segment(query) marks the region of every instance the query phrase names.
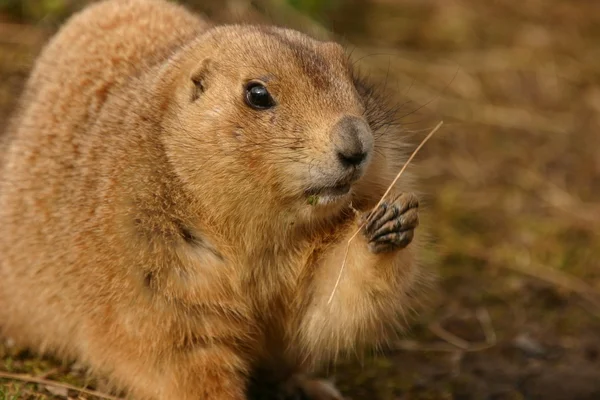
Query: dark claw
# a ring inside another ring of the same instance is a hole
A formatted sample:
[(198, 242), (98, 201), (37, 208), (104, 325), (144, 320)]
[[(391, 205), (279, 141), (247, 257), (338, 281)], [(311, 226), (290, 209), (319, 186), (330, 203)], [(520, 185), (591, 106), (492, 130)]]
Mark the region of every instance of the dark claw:
[(398, 216), (399, 212), (398, 208), (393, 205), (391, 206), (385, 203), (383, 203), (374, 215), (370, 218), (368, 223), (366, 227), (368, 233), (373, 233), (379, 230), (382, 226), (388, 222), (395, 220)]
[(366, 222), (365, 228), (367, 232), (371, 232), (373, 228), (374, 223), (378, 221), (383, 215), (386, 211), (387, 209), (387, 205), (386, 203), (382, 203), (378, 208), (370, 212), (365, 215), (364, 219)]
[(301, 388), (297, 388), (294, 392), (285, 394), (283, 393), (279, 393), (277, 397), (277, 400), (310, 400), (308, 396), (306, 394)]
[(402, 232), (396, 232), (392, 233), (382, 236), (378, 237), (376, 241), (371, 241), (369, 245), (372, 252), (376, 253), (380, 253), (390, 251), (408, 246), (411, 242), (414, 236), (414, 230), (410, 229)]
[(414, 235), (414, 229), (419, 225), (418, 210), (418, 200), (414, 194), (410, 193), (403, 193), (395, 198), (390, 202), (383, 203), (375, 210), (365, 215), (366, 224), (363, 233), (369, 241), (369, 249), (374, 253), (382, 253), (397, 250), (407, 246), (412, 242)]
[(387, 221), (374, 232), (371, 232), (371, 241), (384, 241), (382, 238), (391, 234), (398, 233), (403, 229), (402, 218), (397, 218)]

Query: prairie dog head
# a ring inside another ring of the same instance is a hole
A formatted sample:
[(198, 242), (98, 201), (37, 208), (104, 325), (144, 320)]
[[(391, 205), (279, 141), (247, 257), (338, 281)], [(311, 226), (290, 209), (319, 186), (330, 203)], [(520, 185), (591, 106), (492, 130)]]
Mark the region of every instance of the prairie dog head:
[(217, 203), (226, 195), (228, 204), (246, 208), (249, 199), (255, 207), (276, 211), (285, 209), (300, 219), (318, 220), (332, 216), (348, 205), (362, 182), (378, 168), (374, 166), (374, 137), (366, 110), (366, 100), (357, 87), (350, 62), (342, 47), (335, 43), (317, 41), (295, 31), (280, 28), (251, 26), (224, 26), (208, 31), (186, 50), (179, 65), (172, 110), (166, 136), (166, 149), (176, 171), (185, 184), (210, 203)]

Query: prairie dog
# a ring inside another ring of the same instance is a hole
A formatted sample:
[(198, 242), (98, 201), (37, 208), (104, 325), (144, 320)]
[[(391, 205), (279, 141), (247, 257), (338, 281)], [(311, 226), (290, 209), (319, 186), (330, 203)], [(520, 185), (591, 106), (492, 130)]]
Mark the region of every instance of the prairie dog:
[[(34, 66), (12, 127), (0, 170), (0, 332), (36, 350), (81, 361), (136, 399), (190, 399), (239, 400), (251, 398), (255, 387), (274, 387), (274, 396), (293, 396), (301, 392), (310, 399), (341, 398), (335, 389), (303, 375), (346, 352), (384, 343), (398, 330), (423, 273), (418, 262), (418, 201), (408, 176), (380, 208), (373, 208), (405, 159), (402, 132), (392, 127), (392, 112), (382, 97), (357, 75), (340, 44), (318, 41), (293, 30), (270, 26), (238, 25), (215, 26), (178, 5), (161, 0), (108, 0), (94, 4), (71, 18), (45, 47)], [(368, 223), (351, 245), (343, 275), (333, 301), (327, 303), (343, 261), (347, 240), (363, 220)]]

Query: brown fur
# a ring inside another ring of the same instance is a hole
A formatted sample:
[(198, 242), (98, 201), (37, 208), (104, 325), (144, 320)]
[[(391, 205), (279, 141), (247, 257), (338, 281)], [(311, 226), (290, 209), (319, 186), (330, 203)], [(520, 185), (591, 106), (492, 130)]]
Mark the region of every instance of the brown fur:
[[(4, 334), (38, 350), (81, 360), (138, 399), (243, 399), (250, 374), (262, 369), (281, 379), (305, 371), (354, 348), (382, 344), (400, 325), (421, 273), (415, 258), (420, 235), (406, 249), (386, 254), (372, 254), (360, 234), (353, 243), (342, 280), (331, 305), (326, 304), (341, 265), (347, 239), (358, 227), (347, 203), (324, 206), (308, 205), (302, 190), (330, 169), (331, 126), (343, 115), (364, 116), (373, 131), (375, 151), (366, 173), (353, 187), (353, 206), (364, 212), (373, 207), (405, 159), (401, 133), (391, 126), (391, 113), (380, 98), (355, 75), (340, 45), (318, 42), (296, 32), (275, 27), (223, 26), (215, 28), (183, 8), (160, 0), (110, 0), (93, 5), (72, 18), (43, 50), (29, 79), (0, 169), (0, 326)], [(242, 88), (246, 79), (266, 80), (279, 105), (269, 112), (254, 111), (244, 104)], [(398, 191), (413, 190), (407, 175)]]

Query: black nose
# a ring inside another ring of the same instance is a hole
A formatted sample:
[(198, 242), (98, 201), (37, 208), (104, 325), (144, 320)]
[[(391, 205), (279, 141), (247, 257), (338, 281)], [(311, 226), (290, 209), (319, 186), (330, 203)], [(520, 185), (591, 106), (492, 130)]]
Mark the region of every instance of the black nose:
[(364, 120), (358, 117), (350, 116), (344, 116), (333, 126), (333, 138), (334, 148), (338, 159), (342, 166), (347, 168), (360, 166), (365, 161), (372, 149), (373, 143), (372, 135), (370, 129)]
[(342, 164), (346, 167), (356, 166), (361, 164), (366, 158), (368, 154), (362, 151), (362, 146), (354, 149), (350, 149), (350, 148), (342, 150), (338, 150), (337, 154), (338, 158)]

